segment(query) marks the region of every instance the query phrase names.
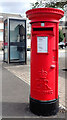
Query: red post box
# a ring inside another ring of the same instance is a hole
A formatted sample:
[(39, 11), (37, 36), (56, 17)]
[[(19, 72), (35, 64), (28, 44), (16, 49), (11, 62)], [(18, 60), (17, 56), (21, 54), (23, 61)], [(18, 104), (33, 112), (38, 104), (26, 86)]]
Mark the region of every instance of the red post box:
[(30, 97), (30, 110), (34, 113), (40, 115), (53, 115), (57, 113), (59, 109), (59, 105), (58, 90), (58, 48), (59, 30), (58, 28), (59, 24), (59, 19), (63, 17), (64, 13), (65, 12), (59, 9), (51, 8), (36, 8), (34, 9), (28, 10), (26, 13), (27, 17), (31, 20), (31, 80)]

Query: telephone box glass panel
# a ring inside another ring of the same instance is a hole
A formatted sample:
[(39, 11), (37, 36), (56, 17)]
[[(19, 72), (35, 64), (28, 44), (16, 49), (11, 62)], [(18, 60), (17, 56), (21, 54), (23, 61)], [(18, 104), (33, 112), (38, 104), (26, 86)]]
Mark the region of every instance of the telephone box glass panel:
[(21, 61), (25, 61), (25, 43), (26, 45), (25, 40), (26, 42), (25, 37), (25, 21), (20, 21), (22, 20), (16, 21), (18, 20), (14, 21), (16, 20), (10, 20), (10, 61), (15, 61), (15, 60), (19, 62)]

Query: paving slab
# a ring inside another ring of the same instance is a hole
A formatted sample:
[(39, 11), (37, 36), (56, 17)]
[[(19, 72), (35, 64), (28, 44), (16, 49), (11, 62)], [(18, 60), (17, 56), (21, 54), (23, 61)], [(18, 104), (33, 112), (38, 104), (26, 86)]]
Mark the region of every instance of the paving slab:
[(29, 99), (30, 87), (28, 83), (24, 82), (24, 80), (22, 80), (18, 77), (9, 71), (5, 68), (3, 66), (2, 70), (3, 74), (2, 79), (3, 83), (2, 81), (2, 114), (3, 118), (19, 118), (17, 117), (22, 118), (45, 118), (43, 119), (50, 118), (65, 118), (65, 111), (66, 113), (65, 109), (64, 109), (60, 107), (59, 112), (56, 114), (58, 115), (46, 117), (42, 116), (38, 116), (32, 113), (31, 112), (29, 108)]
[[(7, 65), (6, 63), (2, 64), (2, 94), (3, 98), (2, 111), (2, 117), (6, 119), (7, 118), (9, 119), (7, 120), (11, 120), (9, 118), (15, 119), (16, 117), (16, 120), (21, 120), (19, 119), (26, 118), (23, 120), (34, 119), (42, 119), (40, 120), (45, 119), (43, 120), (52, 119), (50, 120), (57, 118), (59, 120), (59, 119), (66, 120), (67, 113), (67, 109), (65, 109), (65, 107), (67, 108), (67, 104), (65, 104), (65, 102), (67, 103), (67, 94), (65, 92), (65, 87), (67, 90), (66, 84), (65, 80), (67, 77), (66, 71), (62, 70), (65, 69), (66, 69), (67, 62), (66, 59), (62, 58), (62, 60), (60, 57), (59, 61), (60, 59), (59, 77), (59, 89), (60, 105), (59, 112), (56, 114), (58, 115), (46, 117), (42, 116), (38, 116), (32, 113), (31, 112), (29, 108), (29, 101), (30, 85), (30, 62), (28, 58), (27, 65)], [(65, 100), (66, 97), (66, 101)]]
[[(5, 68), (19, 78), (26, 83), (30, 85), (30, 64), (26, 65), (21, 65), (13, 66), (9, 66), (5, 67)], [(58, 85), (59, 83), (59, 98), (60, 106), (61, 106), (65, 107), (65, 74), (63, 74), (63, 77), (59, 76)], [(63, 72), (63, 71), (62, 70), (62, 72)]]

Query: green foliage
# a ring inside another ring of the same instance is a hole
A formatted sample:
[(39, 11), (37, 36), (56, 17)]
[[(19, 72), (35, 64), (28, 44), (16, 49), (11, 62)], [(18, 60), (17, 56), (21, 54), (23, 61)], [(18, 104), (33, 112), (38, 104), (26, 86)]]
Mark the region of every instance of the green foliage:
[(32, 9), (40, 7), (48, 7), (57, 8), (61, 8), (65, 10), (65, 6), (67, 5), (67, 0), (64, 0), (64, 2), (61, 0), (62, 1), (57, 0), (59, 1), (56, 0), (47, 2), (47, 0), (37, 0), (37, 2), (33, 3), (31, 3)]
[(63, 30), (59, 29), (59, 42), (62, 42), (64, 40), (64, 36), (62, 31)]
[(67, 1), (65, 2), (60, 1), (62, 2), (57, 1), (59, 2), (52, 1), (54, 2), (50, 2), (46, 3), (45, 7), (51, 7), (56, 8), (60, 8), (64, 9), (64, 7), (67, 3)]
[(40, 7), (39, 6), (39, 2), (34, 2), (36, 3), (31, 3), (32, 7), (32, 9)]
[(33, 3), (31, 3), (32, 9), (41, 7), (45, 7), (45, 1), (47, 0), (37, 0), (37, 2)]
[(31, 34), (26, 34), (29, 36), (31, 36)]

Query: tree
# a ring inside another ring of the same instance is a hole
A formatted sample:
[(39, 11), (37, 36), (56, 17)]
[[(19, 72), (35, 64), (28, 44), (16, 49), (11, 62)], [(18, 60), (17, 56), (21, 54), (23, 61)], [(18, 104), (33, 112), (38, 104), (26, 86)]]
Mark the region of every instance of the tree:
[(59, 42), (62, 42), (64, 40), (64, 36), (62, 31), (63, 30), (59, 29)]
[(39, 7), (39, 2), (35, 2), (37, 3), (31, 3), (32, 7), (32, 9)]
[(64, 1), (58, 1), (60, 2), (52, 1), (54, 2), (50, 2), (46, 3), (45, 7), (49, 7), (58, 8), (62, 8), (64, 10), (67, 8), (65, 6), (67, 5), (67, 1), (62, 2)]
[(32, 7), (32, 8), (45, 7), (60, 8), (61, 8), (65, 10), (66, 10), (67, 4), (67, 0), (63, 0), (65, 1), (61, 0), (57, 1), (58, 0), (52, 0), (48, 2), (46, 1), (48, 0), (37, 0), (37, 2), (33, 3), (31, 3)]
[(45, 0), (37, 0), (37, 2), (33, 3), (31, 3), (32, 7), (32, 9), (40, 7), (44, 7), (45, 3)]

